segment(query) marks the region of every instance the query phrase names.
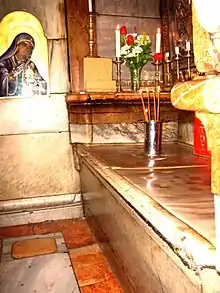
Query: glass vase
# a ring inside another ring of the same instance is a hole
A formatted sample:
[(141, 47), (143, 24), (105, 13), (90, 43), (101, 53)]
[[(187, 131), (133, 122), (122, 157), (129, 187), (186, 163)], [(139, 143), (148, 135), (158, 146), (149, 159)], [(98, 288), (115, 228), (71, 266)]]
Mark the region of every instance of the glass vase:
[(138, 92), (138, 91), (140, 88), (140, 82), (142, 67), (130, 67), (131, 79), (131, 91), (134, 92)]

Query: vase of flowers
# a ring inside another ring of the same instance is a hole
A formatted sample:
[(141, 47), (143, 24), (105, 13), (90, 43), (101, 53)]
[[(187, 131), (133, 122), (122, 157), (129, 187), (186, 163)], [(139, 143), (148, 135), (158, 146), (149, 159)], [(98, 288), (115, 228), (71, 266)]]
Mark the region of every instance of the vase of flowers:
[(140, 87), (140, 83), (141, 73), (143, 66), (147, 64), (151, 60), (153, 60), (151, 48), (151, 42), (149, 37), (144, 31), (141, 35), (137, 35), (136, 28), (134, 33), (130, 34), (127, 34), (127, 28), (124, 26), (120, 27), (121, 39), (123, 45), (121, 48), (121, 57), (124, 65), (125, 65), (130, 69), (131, 77), (131, 90), (136, 93)]

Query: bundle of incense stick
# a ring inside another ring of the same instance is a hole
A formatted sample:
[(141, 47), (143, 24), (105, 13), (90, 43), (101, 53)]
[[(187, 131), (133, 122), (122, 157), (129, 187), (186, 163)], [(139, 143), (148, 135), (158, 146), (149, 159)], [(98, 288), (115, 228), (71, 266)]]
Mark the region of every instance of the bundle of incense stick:
[(153, 109), (151, 109), (150, 100), (150, 92), (148, 88), (146, 88), (147, 98), (147, 107), (145, 104), (143, 96), (143, 92), (141, 89), (139, 92), (141, 96), (142, 105), (144, 114), (145, 122), (153, 121), (157, 122), (160, 121), (160, 86), (158, 86), (152, 91), (153, 99)]

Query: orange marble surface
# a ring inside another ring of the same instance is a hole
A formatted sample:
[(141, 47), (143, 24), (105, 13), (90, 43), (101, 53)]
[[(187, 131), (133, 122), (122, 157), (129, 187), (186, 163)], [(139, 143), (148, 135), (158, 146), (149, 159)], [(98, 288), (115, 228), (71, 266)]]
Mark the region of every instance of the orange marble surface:
[[(68, 252), (77, 281), (81, 292), (88, 293), (110, 292), (119, 293), (124, 292), (115, 277), (106, 259), (88, 225), (86, 221), (82, 219), (75, 220), (62, 220), (54, 222), (50, 222), (0, 228), (0, 260), (2, 251), (1, 247), (3, 239), (14, 239), (10, 237), (21, 237), (20, 243), (24, 242), (23, 237), (28, 236), (32, 237), (31, 240), (25, 240), (25, 242), (35, 242), (37, 250), (46, 248), (48, 243), (45, 243), (45, 247), (42, 247), (43, 243), (48, 239), (47, 233), (51, 238), (52, 233), (62, 232), (64, 238), (66, 247), (71, 246)], [(31, 255), (24, 255), (21, 257), (33, 257), (36, 255), (34, 250)], [(46, 238), (38, 238), (40, 234), (45, 235)], [(55, 252), (49, 251), (50, 254)], [(11, 246), (16, 245), (16, 242)], [(36, 245), (40, 241), (39, 245)], [(36, 238), (34, 238), (36, 234)]]

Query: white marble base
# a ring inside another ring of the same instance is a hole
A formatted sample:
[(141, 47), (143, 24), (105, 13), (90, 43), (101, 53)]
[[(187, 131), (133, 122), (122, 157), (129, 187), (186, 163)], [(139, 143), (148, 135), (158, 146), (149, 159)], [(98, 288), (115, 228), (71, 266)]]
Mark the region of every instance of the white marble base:
[(80, 203), (77, 203), (64, 206), (65, 207), (59, 206), (61, 207), (42, 209), (33, 211), (23, 212), (19, 212), (15, 211), (11, 213), (5, 213), (0, 215), (0, 227), (4, 227), (18, 225), (22, 225), (30, 223), (36, 223), (48, 221), (52, 221), (68, 219), (81, 218), (83, 217), (83, 209), (81, 201)]
[(58, 293), (62, 292), (69, 293), (80, 293), (77, 283), (76, 279), (73, 273), (69, 257), (67, 253), (58, 253), (54, 254), (35, 257), (18, 260), (14, 260), (0, 263), (0, 293), (32, 293), (34, 292), (39, 293)]

